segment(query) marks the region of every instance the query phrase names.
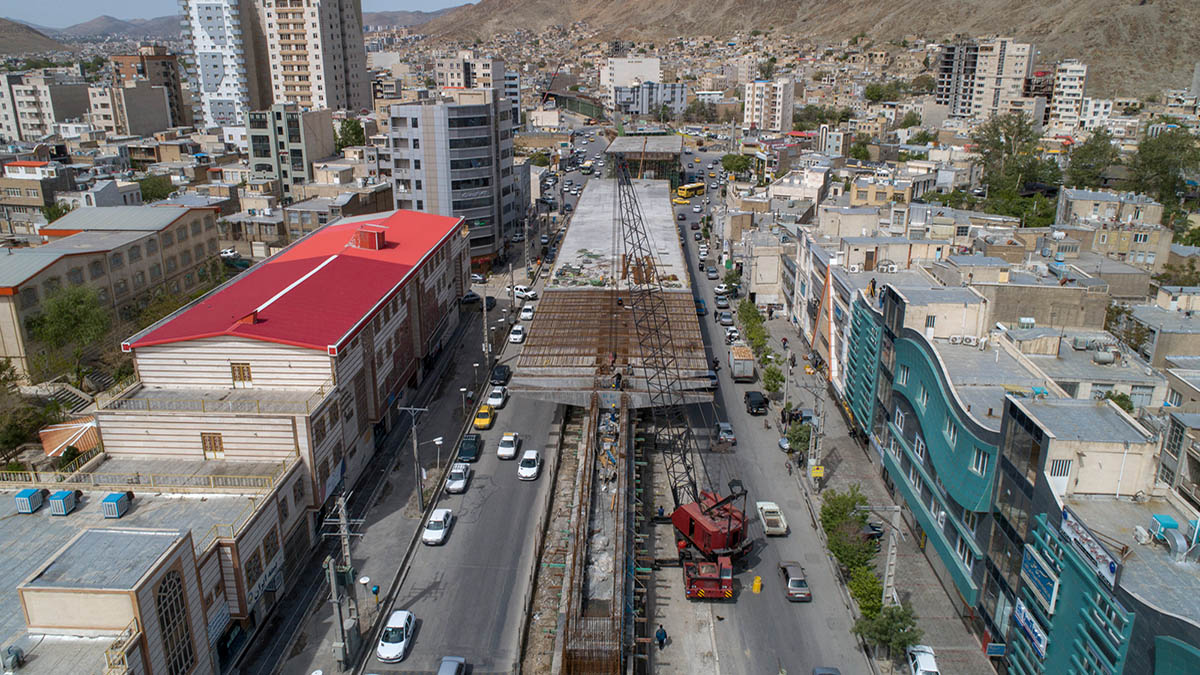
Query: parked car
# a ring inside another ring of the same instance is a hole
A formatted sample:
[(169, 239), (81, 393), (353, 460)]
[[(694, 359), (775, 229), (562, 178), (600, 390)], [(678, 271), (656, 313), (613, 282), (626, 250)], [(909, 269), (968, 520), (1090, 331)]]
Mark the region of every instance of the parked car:
[(414, 616), (411, 612), (404, 610), (396, 610), (390, 615), (381, 634), (376, 653), (378, 660), (385, 663), (394, 663), (402, 661), (405, 657), (410, 646), (415, 620)]
[(492, 388), (486, 400), (486, 404), (493, 407), (495, 409), (499, 409), (505, 406), (508, 396), (507, 387), (500, 385)]
[(744, 395), (744, 401), (747, 412), (752, 415), (763, 415), (767, 414), (768, 408), (768, 402), (764, 394), (759, 391), (747, 391)]
[(475, 433), (465, 433), (459, 445), (458, 459), (463, 462), (476, 462), (482, 449), (482, 440), (480, 435)]
[(717, 295), (714, 300), (714, 304), (717, 309), (730, 309), (730, 304), (726, 296), (721, 295)]
[(241, 256), (237, 250), (233, 248), (227, 248), (221, 250), (219, 254), (221, 258), (240, 258)]
[(780, 561), (779, 570), (783, 581), (786, 598), (790, 601), (800, 601), (807, 602), (812, 600), (811, 590), (808, 585), (803, 567), (797, 561)]
[(757, 501), (756, 506), (765, 534), (769, 536), (783, 536), (788, 534), (788, 527), (786, 519), (778, 505), (774, 502), (766, 501)]
[(497, 456), (500, 459), (512, 459), (516, 458), (520, 443), (519, 433), (515, 432), (505, 432), (498, 445)]
[(431, 514), (422, 533), (422, 543), (429, 545), (439, 545), (444, 543), (447, 537), (453, 522), (453, 518), (452, 511), (447, 508), (440, 508), (434, 510)]
[(473, 420), (473, 427), (478, 430), (483, 430), (490, 429), (493, 425), (495, 421), (495, 412), (491, 405), (484, 404), (480, 406)]
[(694, 240), (698, 242), (703, 240), (702, 232), (696, 231), (693, 236)]
[(694, 205), (692, 208), (692, 212), (697, 214), (702, 213), (703, 209), (701, 205)]
[(725, 342), (728, 346), (742, 339), (740, 333), (736, 327), (726, 327), (725, 334)]
[(734, 321), (733, 316), (731, 312), (727, 310), (719, 312), (718, 322), (723, 326), (730, 327), (734, 325)]
[(516, 298), (526, 300), (536, 300), (538, 297), (537, 291), (528, 286), (522, 285), (518, 285), (514, 286), (505, 286), (505, 294), (510, 293), (514, 294)]
[(465, 492), (472, 473), (470, 466), (464, 462), (455, 462), (451, 466), (446, 479), (445, 492), (454, 494)]
[(444, 656), (435, 675), (464, 675), (466, 671), (466, 661), (464, 657), (448, 656)]
[(524, 241), (524, 236), (522, 232), (518, 232), (512, 235), (512, 243), (520, 243)]
[(486, 281), (485, 277), (482, 274), (472, 273), (470, 277), (472, 283), (485, 283)]
[[(690, 224), (689, 229), (695, 231), (701, 230), (701, 224), (697, 221), (695, 221)], [(685, 214), (679, 214), (682, 216)]]
[(686, 220), (686, 214), (682, 212), (678, 213), (677, 218), (680, 222)]
[(697, 311), (697, 315), (702, 316), (707, 315), (707, 306), (704, 300), (699, 298), (695, 298), (695, 302)]
[(523, 480), (535, 480), (539, 477), (542, 461), (540, 453), (536, 450), (527, 450), (523, 454), (518, 466), (518, 479)]
[(706, 275), (707, 279), (711, 280), (715, 280), (719, 278), (719, 274), (717, 269), (713, 266), (708, 266), (706, 270)]
[(716, 391), (719, 385), (719, 380), (716, 372), (712, 370), (708, 370), (707, 375), (709, 382), (709, 387), (708, 387), (710, 391)]
[(526, 335), (525, 326), (518, 324), (511, 329), (509, 336), (509, 342), (517, 344), (525, 342)]
[(727, 284), (723, 283), (717, 285), (714, 289), (714, 293), (718, 295), (729, 295), (730, 288)]
[(534, 305), (525, 305), (521, 308), (519, 318), (525, 321), (532, 320), (534, 313)]
[(506, 385), (511, 375), (511, 369), (509, 366), (502, 364), (497, 364), (493, 369), (490, 376), (489, 383), (493, 385)]
[(737, 445), (737, 440), (731, 424), (726, 422), (718, 422), (714, 430), (714, 434), (716, 442), (727, 442), (731, 445)]
[(936, 661), (934, 649), (926, 645), (915, 645), (907, 648), (907, 659), (911, 673), (911, 675), (940, 675)]
[(473, 291), (469, 291), (463, 295), (460, 301), (463, 304), (472, 304), (480, 302), (481, 298), (478, 294)]

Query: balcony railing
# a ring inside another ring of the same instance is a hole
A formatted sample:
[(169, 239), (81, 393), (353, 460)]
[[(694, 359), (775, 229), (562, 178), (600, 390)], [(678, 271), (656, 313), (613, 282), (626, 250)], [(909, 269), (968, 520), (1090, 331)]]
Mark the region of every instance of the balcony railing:
[(137, 641), (141, 632), (136, 617), (114, 640), (105, 652), (105, 666), (104, 675), (125, 675), (131, 671), (127, 656), (130, 646)]
[(194, 492), (227, 493), (265, 492), (270, 490), (283, 472), (283, 465), (271, 475), (231, 475), (124, 472), (54, 471), (31, 470), (25, 471), (0, 471), (0, 487), (28, 487), (54, 489), (71, 488), (118, 491), (134, 489), (143, 490), (147, 489), (174, 492)]
[[(98, 395), (96, 399), (97, 408), (101, 410), (113, 410), (155, 412), (192, 412), (215, 413), (270, 414), (311, 414), (336, 388), (331, 378), (306, 397), (284, 398), (255, 397), (251, 395), (220, 399), (188, 396), (186, 392), (181, 392), (177, 395), (159, 391), (151, 396), (134, 396), (142, 388), (139, 382), (117, 396)], [(240, 393), (253, 390), (233, 390)]]

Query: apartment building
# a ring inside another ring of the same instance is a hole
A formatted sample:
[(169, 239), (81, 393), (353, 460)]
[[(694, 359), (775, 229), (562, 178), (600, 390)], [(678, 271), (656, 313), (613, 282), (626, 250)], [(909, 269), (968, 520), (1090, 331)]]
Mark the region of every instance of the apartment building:
[(93, 125), (113, 135), (122, 136), (147, 136), (172, 127), (172, 115), (169, 91), (165, 86), (151, 84), (149, 80), (129, 80), (114, 86), (106, 85), (88, 87), (89, 107), (88, 118)]
[(1068, 188), (1060, 192), (1056, 210), (1055, 219), (1058, 223), (1106, 222), (1161, 224), (1163, 209), (1162, 205), (1144, 194), (1121, 193), (1110, 191)]
[(281, 199), (286, 203), (292, 199), (292, 187), (312, 179), (312, 162), (333, 155), (336, 146), (331, 110), (327, 109), (302, 111), (297, 103), (279, 103), (266, 110), (246, 112), (245, 124), (250, 148), (249, 159), (254, 178), (276, 180), (281, 188)]
[(111, 55), (110, 60), (114, 82), (118, 84), (142, 80), (146, 81), (153, 86), (163, 86), (166, 90), (170, 114), (170, 120), (167, 126), (187, 126), (192, 124), (192, 111), (189, 103), (185, 101), (182, 90), (183, 74), (177, 55), (171, 53), (164, 45), (140, 45), (135, 53)]
[(815, 148), (816, 152), (835, 158), (845, 156), (848, 151), (853, 134), (845, 130), (838, 129), (827, 124), (822, 124), (818, 129)]
[(73, 209), (80, 208), (122, 206), (137, 206), (142, 204), (142, 197), (140, 183), (133, 181), (107, 179), (96, 181), (85, 190), (56, 193), (56, 201), (68, 205)]
[(665, 107), (669, 118), (682, 114), (687, 104), (687, 85), (682, 83), (641, 82), (629, 87), (618, 86), (613, 88), (613, 108), (631, 115), (643, 115), (659, 117)]
[(1087, 65), (1077, 60), (1065, 60), (1056, 65), (1055, 70), (1052, 103), (1050, 113), (1050, 121), (1051, 129), (1061, 133), (1071, 133), (1081, 126), (1083, 114), (1087, 80)]
[(975, 90), (972, 99), (972, 114), (977, 119), (985, 119), (1001, 114), (1011, 107), (1011, 102), (1022, 97), (1026, 79), (1030, 77), (1036, 52), (1032, 44), (1018, 42), (1011, 38), (999, 37), (979, 41), (974, 82)]
[(275, 103), (294, 102), (303, 108), (367, 110), (371, 107), (370, 83), (363, 38), (361, 0), (263, 0), (259, 9), (270, 64), (271, 92)]
[(663, 82), (660, 58), (654, 57), (612, 57), (605, 60), (600, 67), (598, 78), (600, 94), (606, 105), (611, 106), (615, 96), (614, 87), (629, 87), (641, 82)]
[(10, 233), (33, 233), (39, 224), (45, 221), (41, 210), (56, 203), (58, 194), (76, 188), (72, 170), (57, 162), (22, 160), (5, 164), (3, 176), (0, 180), (0, 230)]
[(272, 103), (273, 89), (271, 62), (268, 56), (264, 27), (259, 17), (256, 3), (252, 0), (180, 0), (183, 11), (182, 36), (189, 46), (184, 60), (191, 91), (195, 94), (194, 120), (206, 127), (226, 127), (243, 125), (247, 111), (264, 109)]
[(441, 55), (435, 61), (435, 81), (438, 88), (461, 88), (465, 89), (488, 88), (499, 90), (501, 96), (508, 99), (512, 107), (512, 117), (515, 127), (519, 122), (521, 77), (518, 71), (506, 69), (504, 60), (498, 57), (481, 55), (474, 50), (464, 49), (452, 55)]
[(5, 91), (0, 94), (0, 122), (11, 120), (11, 124), (1, 124), (9, 140), (37, 141), (54, 133), (56, 124), (71, 119), (82, 119), (88, 111), (88, 86), (78, 74), (56, 69), (6, 75), (0, 82)]
[(102, 302), (111, 309), (116, 323), (132, 320), (156, 292), (186, 293), (208, 278), (208, 267), (219, 251), (214, 210), (164, 206), (117, 206), (74, 210), (39, 231), (51, 242), (37, 247), (4, 249), (0, 274), (0, 358), (9, 358), (23, 377), (38, 369), (29, 352), (28, 319), (37, 313), (47, 297), (62, 285), (88, 285), (96, 288)]
[(391, 167), (391, 179), (396, 208), (464, 218), (470, 234), (470, 251), (473, 266), (486, 266), (505, 248), (507, 235), (520, 226), (526, 214), (528, 191), (523, 192), (513, 168), (511, 108), (495, 89), (444, 90), (442, 97), (389, 106), (386, 146), (380, 148), (380, 163)]
[(1089, 97), (1084, 97), (1081, 104), (1079, 122), (1079, 128), (1088, 131), (1104, 128), (1113, 114), (1113, 100)]
[(772, 80), (754, 80), (745, 84), (744, 93), (743, 127), (779, 132), (791, 132), (794, 101), (794, 81), (789, 75)]
[(949, 107), (949, 116), (963, 118), (972, 116), (974, 107), (973, 103), (979, 46), (973, 39), (961, 38), (943, 46), (937, 55), (935, 102), (940, 105)]

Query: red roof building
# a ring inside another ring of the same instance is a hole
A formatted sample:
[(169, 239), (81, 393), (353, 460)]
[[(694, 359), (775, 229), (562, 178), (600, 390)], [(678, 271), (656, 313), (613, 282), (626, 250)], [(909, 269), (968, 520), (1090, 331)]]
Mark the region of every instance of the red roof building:
[(123, 344), (123, 350), (217, 336), (234, 336), (322, 350), (335, 357), (339, 346), (353, 338), (359, 326), (413, 278), (421, 265), (448, 250), (447, 243), (465, 234), (461, 219), (410, 211), (393, 211), (350, 219), (321, 228), (226, 284)]

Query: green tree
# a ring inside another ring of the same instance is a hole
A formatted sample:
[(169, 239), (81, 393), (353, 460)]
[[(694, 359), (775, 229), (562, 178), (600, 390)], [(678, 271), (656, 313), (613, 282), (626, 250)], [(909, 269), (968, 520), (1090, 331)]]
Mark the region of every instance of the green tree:
[(855, 159), (863, 161), (869, 161), (871, 158), (867, 142), (864, 140), (856, 140), (851, 146), (849, 150), (849, 157)]
[(807, 424), (803, 424), (799, 422), (793, 422), (788, 429), (786, 435), (790, 452), (798, 453), (802, 456), (806, 456), (811, 440), (811, 426)]
[(847, 573), (858, 567), (870, 566), (877, 553), (876, 543), (862, 536), (861, 531), (862, 525), (853, 520), (847, 520), (842, 522), (828, 534), (827, 539), (830, 553), (838, 560), (839, 564)]
[(146, 328), (180, 308), (190, 300), (184, 294), (163, 292), (154, 296), (138, 314), (138, 323), (140, 328)]
[(916, 617), (911, 607), (907, 605), (889, 605), (882, 608), (874, 618), (862, 617), (856, 621), (852, 631), (871, 644), (885, 647), (893, 657), (898, 658), (910, 647), (919, 643), (924, 633), (916, 626)]
[(882, 608), (882, 601), (883, 585), (877, 575), (868, 567), (860, 566), (851, 569), (848, 587), (851, 595), (857, 603), (861, 614), (863, 618), (874, 619), (879, 613)]
[(111, 317), (108, 310), (101, 302), (97, 291), (89, 286), (66, 286), (53, 291), (44, 301), (41, 312), (31, 320), (31, 338), (46, 348), (47, 369), (69, 368), (77, 385), (82, 381), (82, 361), (85, 349), (96, 345), (107, 335), (111, 324)]
[(54, 204), (42, 207), (42, 213), (48, 223), (51, 223), (64, 216), (74, 208), (65, 202), (56, 202)]
[(1200, 147), (1195, 136), (1183, 129), (1172, 129), (1152, 138), (1147, 138), (1140, 142), (1137, 152), (1128, 163), (1130, 176), (1126, 187), (1137, 192), (1149, 194), (1165, 205), (1173, 205), (1179, 202), (1178, 195), (1184, 191), (1184, 175), (1200, 168)]
[(750, 159), (746, 155), (738, 154), (726, 154), (721, 159), (722, 168), (727, 172), (739, 175), (744, 173), (750, 169)]
[(1115, 403), (1127, 413), (1134, 413), (1134, 405), (1131, 398), (1128, 394), (1111, 391), (1109, 391), (1104, 394), (1104, 399), (1113, 401)]
[(530, 156), (529, 163), (535, 166), (542, 167), (547, 167), (550, 163), (550, 159), (547, 153), (539, 151)]
[(772, 57), (764, 61), (763, 61), (758, 64), (758, 71), (760, 79), (768, 80), (773, 78), (776, 70), (776, 59)]
[(936, 86), (936, 81), (932, 75), (926, 74), (922, 74), (917, 76), (910, 82), (909, 87), (910, 91), (915, 94), (923, 94), (934, 93)]
[(1102, 173), (1110, 166), (1118, 162), (1119, 150), (1113, 143), (1113, 137), (1107, 130), (1099, 129), (1089, 139), (1070, 152), (1069, 164), (1066, 174), (1066, 181), (1070, 186), (1080, 188), (1099, 188), (1102, 183)]
[(140, 186), (143, 202), (148, 203), (165, 199), (176, 190), (169, 176), (157, 175), (149, 175), (137, 181)]
[(852, 521), (857, 531), (867, 523), (867, 517), (865, 513), (856, 510), (867, 505), (866, 497), (862, 493), (859, 484), (851, 484), (847, 490), (841, 491), (834, 489), (826, 490), (822, 496), (822, 504), (820, 512), (820, 522), (827, 535), (835, 528), (846, 521)]
[(937, 138), (936, 134), (928, 130), (923, 129), (912, 135), (909, 139), (909, 144), (920, 145), (925, 145), (931, 143), (937, 142)]
[(740, 286), (741, 282), (741, 276), (736, 269), (729, 269), (725, 274), (721, 282), (729, 286)]
[(992, 188), (1017, 189), (1022, 181), (1019, 169), (1026, 160), (1037, 156), (1038, 133), (1024, 114), (1010, 113), (994, 117), (978, 127), (972, 136), (972, 140), (980, 157), (984, 175), (983, 180)]
[(359, 120), (352, 118), (348, 118), (341, 121), (336, 139), (336, 147), (339, 152), (346, 147), (362, 146), (366, 144), (366, 139), (363, 127)]
[(772, 364), (765, 367), (763, 370), (762, 380), (764, 389), (770, 394), (775, 395), (781, 390), (784, 383), (784, 375), (778, 366)]
[(898, 125), (899, 128), (908, 128), (920, 125), (922, 122), (921, 114), (914, 110), (910, 110), (902, 119)]
[(1153, 278), (1161, 285), (1182, 286), (1200, 286), (1200, 269), (1197, 269), (1195, 259), (1189, 258), (1186, 263), (1178, 264), (1169, 263), (1164, 266), (1164, 270)]

